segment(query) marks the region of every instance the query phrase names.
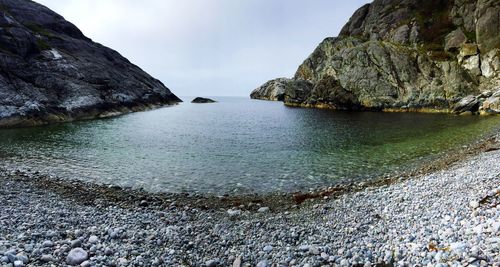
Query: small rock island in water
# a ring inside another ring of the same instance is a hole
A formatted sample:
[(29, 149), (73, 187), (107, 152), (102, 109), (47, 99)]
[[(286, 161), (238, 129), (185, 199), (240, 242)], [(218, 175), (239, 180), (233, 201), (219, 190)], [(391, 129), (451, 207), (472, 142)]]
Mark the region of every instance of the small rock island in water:
[(198, 97), (197, 97), (190, 102), (192, 103), (216, 103), (216, 101), (208, 98)]

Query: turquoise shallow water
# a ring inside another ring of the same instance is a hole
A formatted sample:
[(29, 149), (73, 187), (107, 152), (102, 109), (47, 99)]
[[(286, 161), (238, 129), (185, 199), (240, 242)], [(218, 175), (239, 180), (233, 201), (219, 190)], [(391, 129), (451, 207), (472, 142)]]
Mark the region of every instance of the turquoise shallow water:
[(474, 140), (482, 133), (491, 131), (500, 125), (500, 117), (457, 116), (432, 114), (380, 113), (355, 113), (285, 107), (282, 103), (238, 98), (215, 98), (220, 102), (213, 104), (191, 104), (187, 98), (185, 103), (152, 111), (136, 113), (109, 119), (71, 123), (35, 128), (0, 130), (0, 155), (6, 165), (26, 168), (67, 178), (144, 188), (151, 191), (220, 193), (262, 193), (295, 191), (324, 186), (355, 179), (362, 180), (417, 164), (438, 154)]

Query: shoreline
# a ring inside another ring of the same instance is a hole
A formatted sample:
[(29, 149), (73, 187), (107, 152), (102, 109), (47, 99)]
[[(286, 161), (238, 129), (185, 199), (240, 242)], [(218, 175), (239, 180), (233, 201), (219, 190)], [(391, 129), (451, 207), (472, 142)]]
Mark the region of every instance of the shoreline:
[(19, 128), (40, 127), (58, 124), (92, 120), (113, 118), (133, 113), (149, 111), (162, 108), (175, 106), (183, 102), (179, 98), (179, 102), (172, 100), (163, 102), (149, 103), (137, 103), (129, 106), (125, 105), (113, 107), (105, 109), (101, 109), (97, 107), (90, 107), (85, 109), (85, 111), (79, 111), (74, 114), (67, 112), (61, 112), (42, 114), (34, 114), (23, 116), (16, 116), (4, 118), (0, 118), (0, 129), (14, 129)]
[[(471, 157), (487, 151), (500, 149), (500, 134), (496, 134), (500, 129), (494, 131), (479, 138), (473, 142), (465, 146), (441, 153), (435, 159), (424, 162), (404, 170), (360, 181), (343, 181), (331, 186), (323, 186), (313, 190), (297, 192), (283, 192), (267, 194), (254, 193), (245, 195), (236, 195), (230, 194), (218, 195), (198, 193), (186, 193), (150, 192), (140, 188), (122, 187), (117, 185), (88, 182), (75, 179), (71, 180), (52, 176), (39, 174), (37, 171), (29, 172), (18, 170), (3, 170), (0, 166), (0, 176), (5, 179), (5, 176), (12, 181), (25, 181), (36, 187), (56, 193), (65, 198), (72, 199), (86, 204), (95, 199), (88, 196), (98, 195), (100, 200), (125, 207), (144, 206), (146, 201), (148, 206), (154, 206), (158, 208), (168, 207), (173, 202), (202, 209), (215, 209), (236, 207), (242, 205), (250, 205), (255, 211), (260, 206), (266, 206), (276, 211), (293, 209), (308, 201), (312, 201), (329, 196), (335, 197), (340, 195), (364, 190), (370, 187), (378, 187), (397, 183), (409, 179), (416, 179), (420, 176), (449, 168), (454, 165), (462, 163)], [(75, 190), (80, 192), (79, 196), (74, 195)]]
[(369, 263), (373, 265), (428, 264), (463, 265), (480, 263), (490, 265), (500, 265), (499, 251), (500, 211), (497, 206), (500, 201), (500, 136), (498, 132), (487, 136), (457, 153), (451, 153), (413, 172), (385, 178), (370, 182), (361, 182), (348, 187), (334, 187), (302, 194), (280, 194), (262, 197), (209, 197), (197, 195), (154, 193), (106, 185), (99, 185), (77, 181), (66, 181), (45, 176), (32, 176), (25, 173), (0, 171), (0, 202), (5, 204), (0, 208), (0, 265), (6, 264), (6, 258), (27, 259), (26, 266), (47, 266), (64, 263), (75, 242), (89, 254), (83, 266), (115, 265), (188, 266), (270, 266), (275, 263), (281, 266), (361, 265)]

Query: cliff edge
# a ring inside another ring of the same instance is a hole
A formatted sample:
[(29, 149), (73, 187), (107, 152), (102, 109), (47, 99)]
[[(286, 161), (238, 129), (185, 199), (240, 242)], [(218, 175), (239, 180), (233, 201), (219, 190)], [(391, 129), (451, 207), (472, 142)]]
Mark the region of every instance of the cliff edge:
[(173, 93), (158, 80), (149, 75), (123, 57), (117, 52), (92, 41), (83, 35), (79, 29), (59, 15), (40, 4), (27, 0), (0, 0), (0, 127), (41, 125), (51, 123), (110, 116), (181, 102)]
[(500, 2), (492, 0), (376, 0), (357, 10), (342, 29), (338, 37), (327, 37), (304, 62), (300, 65), (293, 78), (279, 78), (266, 83), (251, 93), (251, 98), (284, 101), (285, 105), (349, 110), (408, 111), (500, 114)]

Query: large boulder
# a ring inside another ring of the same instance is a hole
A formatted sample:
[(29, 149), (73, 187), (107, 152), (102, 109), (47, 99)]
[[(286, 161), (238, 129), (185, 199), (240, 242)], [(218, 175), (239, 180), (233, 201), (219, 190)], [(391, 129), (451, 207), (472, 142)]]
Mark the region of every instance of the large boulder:
[(458, 50), (459, 49), (466, 43), (467, 39), (467, 38), (461, 29), (457, 29), (449, 33), (445, 38), (445, 50), (448, 51), (454, 49)]
[(485, 100), (484, 101), (479, 109), (480, 113), (483, 114), (500, 114), (500, 89), (498, 89), (498, 90)]
[(44, 6), (29, 0), (0, 0), (0, 126), (26, 126), (109, 116), (180, 102), (174, 94), (158, 80), (149, 75), (115, 51), (92, 41), (83, 35), (79, 29), (59, 15)]
[(469, 112), (467, 111), (474, 112), (478, 111), (480, 103), (478, 98), (476, 96), (470, 95), (469, 95), (460, 100), (455, 106), (454, 108), (454, 112), (458, 113)]

